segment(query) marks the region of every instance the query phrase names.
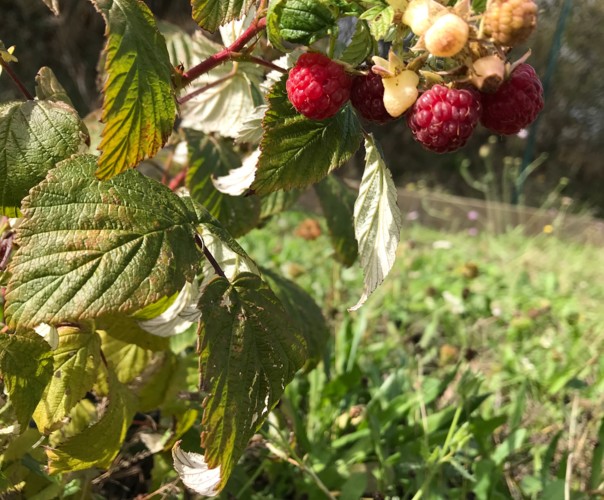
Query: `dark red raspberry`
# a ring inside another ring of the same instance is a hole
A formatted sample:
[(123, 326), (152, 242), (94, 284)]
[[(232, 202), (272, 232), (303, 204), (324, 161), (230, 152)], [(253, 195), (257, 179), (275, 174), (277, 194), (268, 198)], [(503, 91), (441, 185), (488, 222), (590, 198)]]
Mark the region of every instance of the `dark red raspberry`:
[(384, 90), (382, 79), (379, 75), (369, 72), (369, 74), (356, 76), (353, 79), (350, 98), (352, 104), (364, 118), (370, 121), (382, 124), (393, 120), (393, 117), (387, 112), (383, 102)]
[(480, 116), (481, 107), (478, 92), (466, 89), (453, 89), (440, 85), (435, 85), (420, 96), (411, 109), (407, 117), (407, 121), (416, 140), (426, 148), (437, 153), (451, 152), (465, 145), (477, 124)]
[(524, 63), (516, 67), (509, 78), (499, 88), (494, 94), (482, 94), (482, 101), (483, 109), (481, 119), (481, 123), (490, 130), (499, 134), (506, 135), (515, 134), (533, 122), (544, 105), (542, 85), (533, 67)]
[(299, 112), (310, 119), (319, 120), (328, 118), (336, 114), (349, 99), (352, 80), (341, 65), (321, 54), (315, 53), (306, 53), (300, 56), (296, 64), (290, 71), (286, 85), (289, 100)]

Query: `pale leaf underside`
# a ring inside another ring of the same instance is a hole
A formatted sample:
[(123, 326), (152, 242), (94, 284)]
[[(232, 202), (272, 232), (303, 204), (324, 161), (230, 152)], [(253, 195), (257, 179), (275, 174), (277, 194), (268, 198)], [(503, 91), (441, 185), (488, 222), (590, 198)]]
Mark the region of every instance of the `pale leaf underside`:
[(355, 235), (358, 242), (359, 256), (364, 273), (364, 291), (357, 304), (350, 308), (351, 311), (359, 308), (383, 280), (394, 264), (402, 223), (402, 218), (397, 203), (397, 191), (390, 174), (375, 143), (373, 136), (369, 136), (365, 141), (366, 155), (365, 159), (366, 164), (357, 200), (354, 207), (355, 229)]

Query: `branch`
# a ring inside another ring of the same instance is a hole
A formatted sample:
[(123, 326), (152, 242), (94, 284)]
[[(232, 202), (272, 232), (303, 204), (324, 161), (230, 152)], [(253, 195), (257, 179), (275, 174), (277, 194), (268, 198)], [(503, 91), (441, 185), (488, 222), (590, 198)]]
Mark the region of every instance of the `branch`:
[(262, 18), (255, 21), (228, 47), (209, 57), (183, 74), (181, 84), (182, 88), (190, 83), (198, 77), (230, 59), (233, 53), (240, 52), (251, 39), (266, 28), (266, 18)]
[(199, 234), (195, 234), (195, 240), (198, 246), (200, 247), (209, 263), (211, 264), (214, 270), (217, 275), (228, 280), (224, 272), (207, 247), (204, 243), (203, 240)]

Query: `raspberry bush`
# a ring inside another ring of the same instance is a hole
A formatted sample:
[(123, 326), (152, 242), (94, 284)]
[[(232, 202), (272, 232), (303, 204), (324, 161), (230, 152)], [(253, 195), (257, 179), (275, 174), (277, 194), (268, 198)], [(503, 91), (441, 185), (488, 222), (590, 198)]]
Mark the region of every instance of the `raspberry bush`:
[[(532, 122), (543, 105), (542, 87), (530, 65), (515, 62), (514, 46), (527, 40), (536, 24), (536, 6), (532, 0), (497, 0), (486, 2), (419, 0), (404, 1), (289, 0), (225, 2), (217, 0), (191, 0), (192, 18), (201, 28), (193, 34), (156, 20), (145, 3), (138, 0), (90, 0), (106, 23), (106, 44), (99, 67), (101, 109), (82, 119), (51, 69), (42, 67), (34, 82), (19, 79), (18, 59), (27, 58), (27, 47), (0, 46), (1, 79), (14, 82), (24, 99), (0, 104), (0, 199), (3, 217), (0, 221), (0, 369), (16, 442), (30, 426), (44, 444), (27, 470), (62, 475), (61, 489), (73, 472), (113, 468), (137, 415), (162, 409), (154, 424), (166, 433), (146, 447), (152, 455), (172, 450), (174, 468), (186, 487), (209, 497), (222, 491), (252, 437), (263, 425), (297, 371), (320, 359), (329, 328), (312, 298), (283, 277), (272, 275), (252, 259), (235, 240), (295, 203), (303, 190), (312, 186), (324, 210), (336, 260), (348, 267), (358, 260), (364, 272), (363, 288), (349, 310), (358, 310), (389, 273), (395, 259), (402, 223), (393, 180), (375, 137), (365, 129), (368, 121), (386, 125), (403, 115), (416, 141), (437, 154), (462, 148), (479, 122), (499, 134), (515, 133)], [(352, 191), (332, 174), (364, 145), (366, 166), (358, 192)], [(201, 421), (201, 453), (191, 452), (190, 432)], [(60, 16), (58, 3), (44, 0)]]

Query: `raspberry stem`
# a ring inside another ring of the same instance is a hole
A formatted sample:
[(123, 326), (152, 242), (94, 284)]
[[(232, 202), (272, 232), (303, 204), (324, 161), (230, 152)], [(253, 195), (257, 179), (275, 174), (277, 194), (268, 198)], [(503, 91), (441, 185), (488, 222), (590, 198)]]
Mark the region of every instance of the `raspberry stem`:
[(0, 56), (0, 64), (5, 72), (8, 74), (20, 91), (24, 96), (28, 100), (33, 100), (34, 98), (32, 94), (30, 93), (10, 66), (9, 63), (5, 62)]
[(246, 44), (262, 31), (266, 28), (266, 17), (254, 20), (250, 26), (228, 47), (212, 55), (197, 65), (182, 74), (182, 81), (179, 88), (183, 88), (197, 78), (230, 59), (232, 59), (234, 53), (240, 53)]

